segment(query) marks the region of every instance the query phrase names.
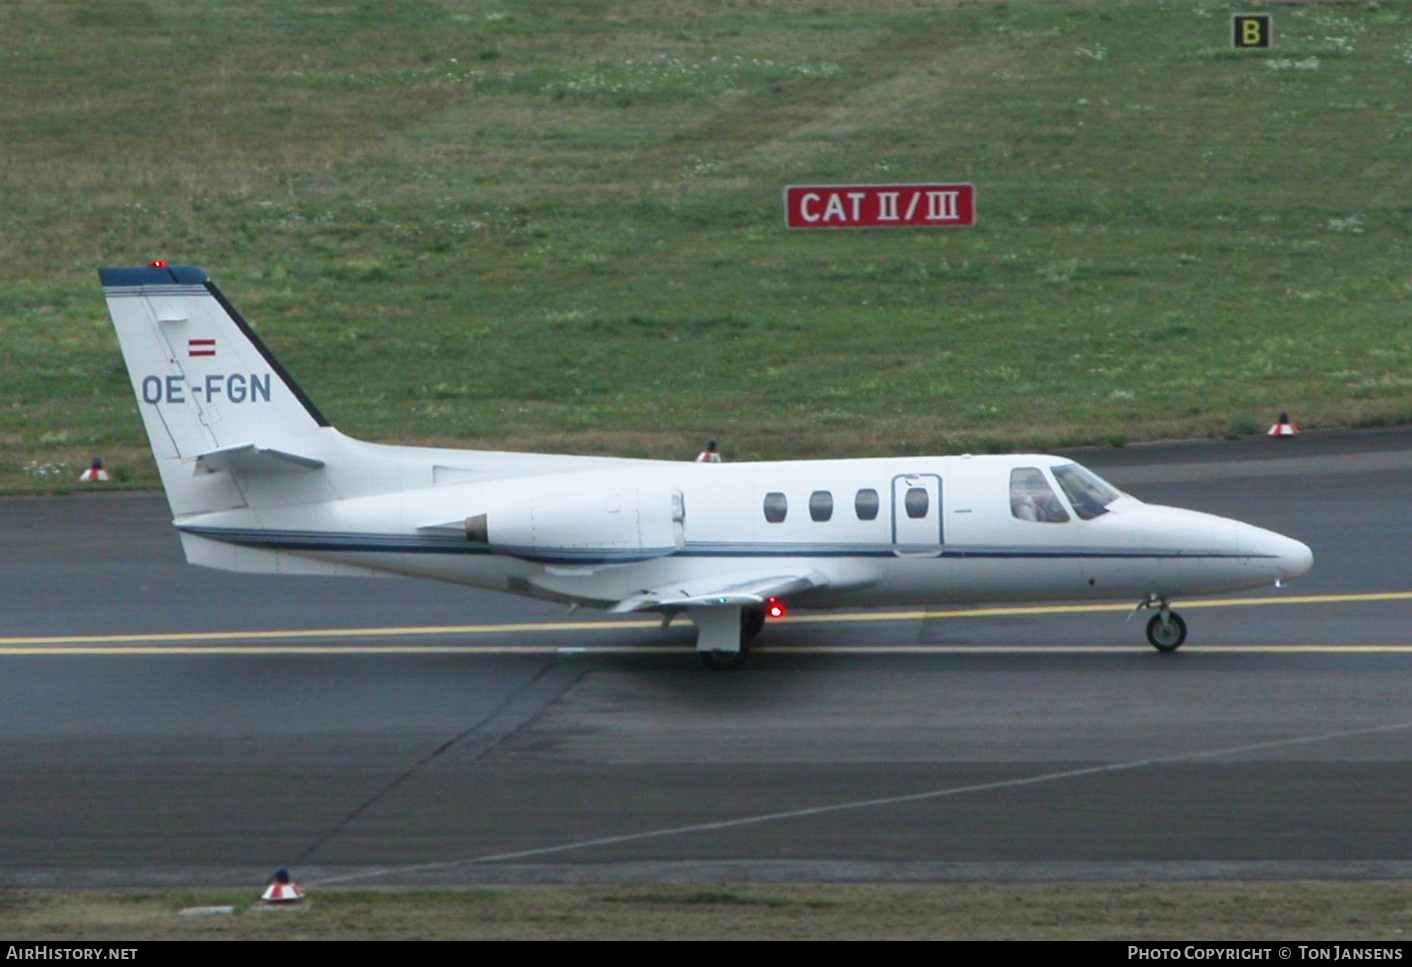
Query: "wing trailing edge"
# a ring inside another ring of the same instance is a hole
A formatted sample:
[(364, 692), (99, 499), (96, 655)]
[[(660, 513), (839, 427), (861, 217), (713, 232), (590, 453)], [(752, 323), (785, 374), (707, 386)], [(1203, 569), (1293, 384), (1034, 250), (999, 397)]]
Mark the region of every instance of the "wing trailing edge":
[(687, 581), (639, 592), (623, 599), (608, 610), (612, 613), (624, 613), (647, 610), (726, 607), (751, 607), (765, 604), (771, 597), (785, 597), (826, 586), (830, 583), (827, 575), (817, 571), (789, 573), (770, 573), (747, 576), (737, 575), (723, 575), (710, 580)]

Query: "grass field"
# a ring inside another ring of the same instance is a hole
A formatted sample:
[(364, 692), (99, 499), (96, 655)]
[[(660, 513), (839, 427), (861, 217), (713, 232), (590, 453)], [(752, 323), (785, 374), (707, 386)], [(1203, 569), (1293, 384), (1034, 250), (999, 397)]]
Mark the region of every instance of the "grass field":
[[(162, 257), (207, 268), (342, 431), (372, 439), (688, 458), (712, 435), (730, 459), (947, 452), (1259, 431), (1283, 407), (1304, 425), (1405, 421), (1411, 417), (1412, 4), (1279, 6), (1271, 51), (1232, 51), (1229, 2), (994, 2), (695, 0), (351, 0), (310, 4), (256, 0), (8, 0), (0, 6), (0, 491), (62, 489), (100, 452), (129, 486), (156, 480), (93, 270)], [(968, 181), (978, 186), (978, 226), (963, 230), (791, 233), (783, 229), (782, 189), (790, 183)]]
[[(307, 908), (262, 910), (253, 891), (0, 892), (0, 933), (46, 940), (259, 939), (766, 939), (1269, 940), (1290, 942), (1321, 939), (1405, 941), (1412, 928), (1412, 885), (1401, 883), (1176, 883), (1141, 885), (1064, 884), (1032, 886), (952, 885), (879, 886), (815, 885), (558, 887), (450, 891), (314, 892)], [(235, 905), (237, 915), (184, 917), (181, 908), (213, 905)]]

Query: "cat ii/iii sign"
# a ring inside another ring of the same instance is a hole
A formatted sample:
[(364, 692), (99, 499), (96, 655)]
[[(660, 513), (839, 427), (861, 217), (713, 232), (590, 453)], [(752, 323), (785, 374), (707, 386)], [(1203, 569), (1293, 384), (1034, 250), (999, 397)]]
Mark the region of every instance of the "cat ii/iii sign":
[(787, 226), (791, 229), (832, 229), (972, 226), (975, 222), (975, 188), (969, 184), (913, 184), (909, 185), (857, 185), (789, 186), (785, 192)]

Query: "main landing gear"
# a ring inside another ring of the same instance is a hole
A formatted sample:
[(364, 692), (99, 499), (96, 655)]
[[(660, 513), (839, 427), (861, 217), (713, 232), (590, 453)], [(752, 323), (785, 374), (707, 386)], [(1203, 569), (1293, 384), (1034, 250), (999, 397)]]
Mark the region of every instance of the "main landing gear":
[(741, 669), (749, 658), (749, 642), (758, 635), (764, 626), (766, 615), (764, 609), (750, 608), (708, 608), (695, 610), (691, 616), (699, 628), (697, 650), (704, 664), (712, 670), (731, 671)]
[(700, 651), (699, 655), (707, 668), (717, 671), (734, 671), (744, 667), (748, 659), (749, 652), (748, 645), (742, 641), (741, 646), (737, 651)]
[(741, 625), (742, 644), (753, 640), (763, 629), (767, 615), (763, 608), (742, 608), (740, 625)]
[(1138, 605), (1139, 610), (1156, 606), (1161, 610), (1148, 621), (1146, 632), (1150, 644), (1159, 651), (1166, 653), (1174, 652), (1185, 642), (1187, 634), (1187, 625), (1180, 615), (1170, 610), (1168, 602), (1165, 598), (1151, 598)]

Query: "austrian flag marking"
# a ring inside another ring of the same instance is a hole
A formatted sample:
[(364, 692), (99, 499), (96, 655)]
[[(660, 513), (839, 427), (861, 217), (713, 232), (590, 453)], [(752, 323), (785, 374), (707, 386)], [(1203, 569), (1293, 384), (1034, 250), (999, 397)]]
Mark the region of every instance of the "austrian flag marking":
[(972, 226), (975, 222), (975, 193), (973, 184), (934, 184), (922, 185), (790, 186), (785, 191), (787, 227), (795, 229), (891, 228)]
[(215, 339), (188, 339), (188, 348), (189, 356), (193, 357), (204, 356), (216, 356), (216, 343)]

